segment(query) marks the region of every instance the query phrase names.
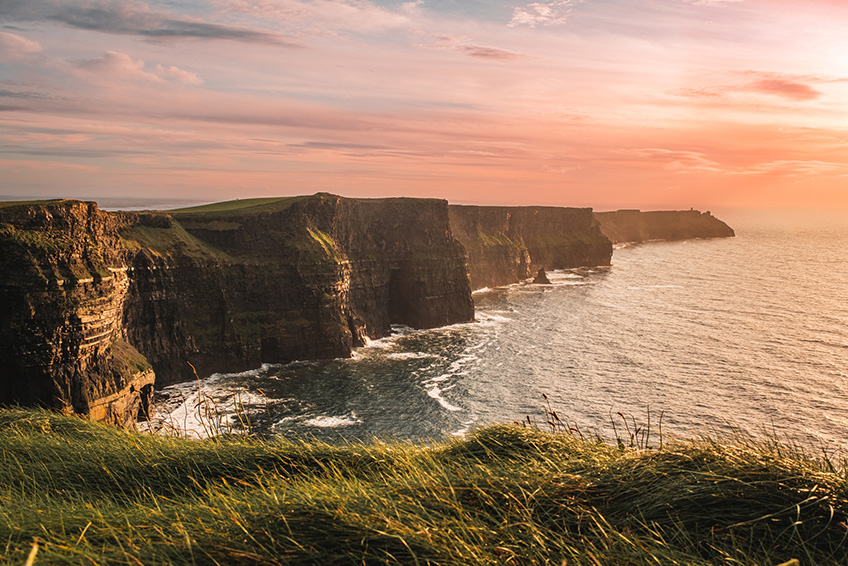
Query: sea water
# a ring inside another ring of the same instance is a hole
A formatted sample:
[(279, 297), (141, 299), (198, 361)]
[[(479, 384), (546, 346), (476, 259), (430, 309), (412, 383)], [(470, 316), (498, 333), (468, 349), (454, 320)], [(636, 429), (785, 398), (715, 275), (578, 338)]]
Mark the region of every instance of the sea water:
[(558, 415), (582, 431), (613, 438), (612, 422), (623, 433), (620, 413), (645, 425), (649, 411), (656, 434), (661, 413), (664, 435), (724, 434), (738, 429), (832, 451), (848, 448), (848, 266), (844, 260), (848, 244), (848, 223), (840, 215), (736, 212), (720, 215), (737, 231), (737, 238), (644, 243), (616, 248), (611, 266), (549, 273), (552, 285), (521, 284), (474, 292), (477, 322), (421, 331), (395, 326), (393, 334), (356, 350), (352, 359), (300, 362), (229, 375), (216, 375), (196, 383), (167, 388), (157, 395), (158, 418), (190, 434), (207, 435), (209, 408), (220, 411), (225, 425), (237, 429), (247, 420), (253, 431), (274, 435), (364, 439), (373, 438), (427, 439), (462, 435), (478, 425), (534, 419), (544, 423), (545, 396)]

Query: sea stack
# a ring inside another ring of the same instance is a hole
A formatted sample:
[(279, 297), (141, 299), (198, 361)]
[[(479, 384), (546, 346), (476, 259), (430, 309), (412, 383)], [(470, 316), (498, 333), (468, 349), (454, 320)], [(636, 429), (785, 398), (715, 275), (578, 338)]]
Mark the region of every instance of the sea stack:
[(537, 284), (552, 285), (551, 281), (547, 277), (544, 267), (543, 267), (538, 270), (536, 277), (535, 277), (532, 284)]

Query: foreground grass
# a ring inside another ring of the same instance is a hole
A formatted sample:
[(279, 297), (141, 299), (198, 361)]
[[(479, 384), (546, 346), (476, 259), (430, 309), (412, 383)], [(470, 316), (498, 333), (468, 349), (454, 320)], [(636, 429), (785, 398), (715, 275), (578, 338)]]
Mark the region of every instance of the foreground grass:
[(133, 433), (36, 410), (8, 409), (0, 412), (0, 561), (23, 565), (38, 539), (34, 564), (557, 564), (776, 564), (796, 559), (803, 565), (848, 564), (848, 479), (844, 471), (778, 446), (741, 441), (725, 444), (705, 440), (667, 445), (660, 451), (625, 449), (513, 426), (484, 428), (465, 440), (424, 447), (404, 444), (334, 445), (228, 438), (200, 442)]

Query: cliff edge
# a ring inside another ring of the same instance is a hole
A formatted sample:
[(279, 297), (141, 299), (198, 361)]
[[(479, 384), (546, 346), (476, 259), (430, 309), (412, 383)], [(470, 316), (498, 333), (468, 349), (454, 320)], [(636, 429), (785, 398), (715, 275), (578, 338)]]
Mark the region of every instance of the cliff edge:
[(622, 210), (610, 212), (596, 212), (595, 217), (599, 222), (601, 231), (615, 244), (624, 243), (637, 243), (655, 240), (682, 240), (696, 238), (734, 237), (735, 233), (727, 224), (711, 215), (710, 211), (702, 212), (693, 209), (681, 211), (656, 211)]
[(528, 279), (541, 268), (549, 270), (587, 266), (610, 265), (612, 245), (603, 233), (590, 208), (536, 207), (506, 207), (450, 205), (449, 210), (451, 228), (466, 250), (470, 281), (473, 289), (506, 285)]

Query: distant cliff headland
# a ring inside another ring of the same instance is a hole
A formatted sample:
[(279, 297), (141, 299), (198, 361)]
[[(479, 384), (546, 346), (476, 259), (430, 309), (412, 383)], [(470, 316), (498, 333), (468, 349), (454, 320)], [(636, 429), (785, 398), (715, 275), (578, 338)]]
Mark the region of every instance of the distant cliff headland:
[(165, 212), (103, 212), (94, 203), (69, 200), (0, 203), (0, 403), (34, 404), (128, 425), (148, 406), (153, 387), (195, 378), (191, 363), (200, 375), (249, 369), (263, 364), (347, 356), (366, 339), (388, 335), (392, 323), (427, 328), (474, 320), (472, 289), (525, 281), (537, 268), (557, 269), (610, 264), (612, 242), (734, 235), (730, 229), (711, 216), (694, 211), (659, 213), (620, 212), (595, 214), (589, 208), (449, 206), (446, 201), (427, 199), (351, 199), (320, 193), (314, 196), (242, 200)]
[(702, 238), (734, 237), (735, 233), (727, 224), (711, 215), (709, 211), (701, 212), (697, 210), (679, 211), (654, 211), (642, 212), (638, 210), (621, 210), (612, 212), (595, 212), (595, 218), (599, 221), (601, 230), (613, 244), (626, 243), (638, 243), (659, 240), (669, 241)]

